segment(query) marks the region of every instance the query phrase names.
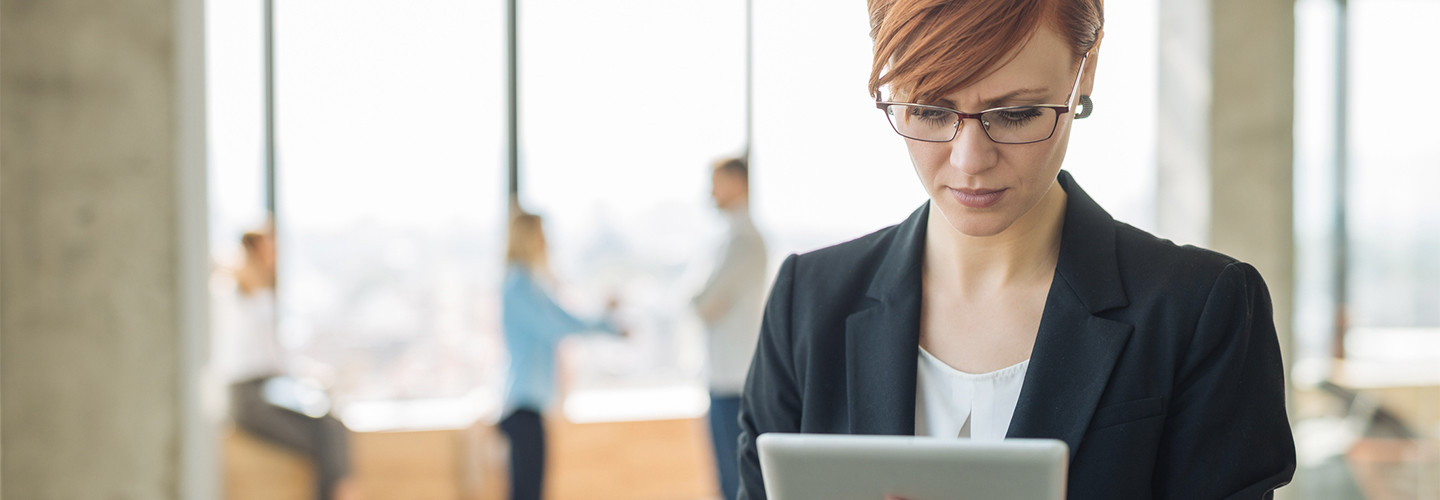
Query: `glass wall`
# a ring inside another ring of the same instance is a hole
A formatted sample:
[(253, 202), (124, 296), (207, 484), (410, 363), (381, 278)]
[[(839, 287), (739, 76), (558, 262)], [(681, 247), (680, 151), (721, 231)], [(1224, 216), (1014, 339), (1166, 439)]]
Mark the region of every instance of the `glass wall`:
[[(1392, 113), (1392, 103), (1416, 83), (1440, 78), (1440, 70), (1423, 64), (1408, 64), (1403, 48), (1432, 44), (1423, 34), (1423, 19), (1440, 13), (1440, 3), (1419, 1), (1376, 0), (1350, 1), (1347, 16), (1330, 0), (1310, 0), (1297, 3), (1297, 233), (1301, 268), (1299, 329), (1301, 358), (1326, 358), (1338, 355), (1357, 360), (1430, 361), (1440, 349), (1440, 289), (1440, 201), (1428, 194), (1429, 186), (1440, 180), (1440, 147), (1427, 136), (1435, 128), (1425, 113)], [(1347, 51), (1348, 65), (1343, 75), (1335, 75), (1341, 50)], [(1337, 92), (1344, 92), (1345, 116), (1336, 110)], [(1341, 23), (1348, 28), (1348, 43), (1339, 46)], [(1343, 242), (1348, 255), (1338, 253), (1336, 243)], [(1337, 346), (1334, 339), (1336, 330), (1344, 333)], [(1343, 154), (1344, 165), (1336, 165), (1337, 153)]]
[(630, 335), (625, 341), (603, 337), (577, 337), (563, 353), (567, 419), (578, 421), (699, 416), (708, 402), (702, 382), (701, 336), (689, 306), (723, 225), (709, 198), (710, 168), (717, 158), (743, 154), (745, 125), (745, 12), (743, 3), (682, 1), (594, 2), (579, 0), (535, 0), (522, 2), (519, 31), (521, 172), (519, 197), (524, 208), (545, 217), (552, 266), (567, 305), (584, 314), (597, 314), (607, 297), (618, 297)]
[(336, 1), (278, 2), (275, 14), (280, 331), (283, 342), (303, 355), (291, 368), (329, 387), (341, 417), (355, 430), (467, 425), (496, 404), (503, 350), (498, 333), (498, 292), (502, 262), (505, 205), (503, 73), (503, 7), (497, 2), (429, 0), (420, 8), (397, 8), (393, 1)]
[(264, 84), (263, 42), (264, 38), (262, 3), (256, 2), (209, 2), (206, 6), (206, 23), (207, 139), (210, 213), (208, 219), (210, 248), (214, 251), (214, 264), (218, 269), (235, 265), (240, 257), (240, 235), (261, 225), (266, 220)]
[[(1350, 43), (1348, 140), (1350, 153), (1346, 170), (1348, 242), (1351, 254), (1346, 266), (1351, 286), (1345, 299), (1348, 309), (1347, 353), (1357, 356), (1378, 356), (1397, 359), (1415, 356), (1417, 342), (1428, 342), (1427, 360), (1440, 363), (1440, 266), (1440, 197), (1433, 196), (1433, 186), (1440, 185), (1440, 143), (1432, 137), (1437, 129), (1433, 117), (1421, 112), (1394, 112), (1397, 99), (1404, 99), (1418, 85), (1440, 80), (1440, 68), (1433, 64), (1415, 64), (1406, 57), (1411, 47), (1427, 52), (1440, 47), (1428, 33), (1431, 20), (1440, 17), (1440, 2), (1410, 0), (1365, 0), (1350, 2)], [(1424, 335), (1411, 340), (1373, 341), (1366, 336), (1402, 334), (1401, 330), (1411, 330), (1405, 334)], [(1392, 344), (1392, 349), (1365, 345), (1378, 342)]]
[(1301, 458), (1300, 496), (1304, 498), (1428, 498), (1440, 495), (1440, 404), (1440, 277), (1440, 200), (1430, 194), (1440, 177), (1440, 147), (1431, 137), (1436, 129), (1428, 113), (1395, 111), (1414, 89), (1440, 78), (1440, 68), (1415, 61), (1413, 54), (1438, 47), (1428, 32), (1428, 20), (1440, 15), (1440, 3), (1420, 0), (1304, 0), (1296, 3), (1296, 240), (1297, 244), (1296, 323), (1296, 436)]

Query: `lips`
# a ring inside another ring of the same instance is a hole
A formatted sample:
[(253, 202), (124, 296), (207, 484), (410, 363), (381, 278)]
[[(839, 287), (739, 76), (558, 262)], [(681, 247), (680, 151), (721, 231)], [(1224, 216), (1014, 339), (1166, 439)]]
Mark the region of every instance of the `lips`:
[(952, 188), (947, 188), (952, 195), (959, 203), (968, 208), (977, 209), (987, 208), (993, 206), (999, 202), (1007, 191), (1007, 189), (978, 189), (964, 188), (960, 189)]

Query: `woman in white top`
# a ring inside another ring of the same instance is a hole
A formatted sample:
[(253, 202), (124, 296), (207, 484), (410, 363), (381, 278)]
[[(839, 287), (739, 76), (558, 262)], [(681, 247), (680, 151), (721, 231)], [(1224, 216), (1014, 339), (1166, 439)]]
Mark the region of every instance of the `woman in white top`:
[[(836, 246), (786, 258), (772, 287), (741, 407), (741, 499), (765, 498), (754, 437), (766, 432), (933, 435), (948, 438), (1053, 438), (1065, 441), (1071, 451), (1067, 490), (1072, 498), (1261, 498), (1290, 480), (1295, 466), (1294, 446), (1285, 412), (1283, 372), (1267, 289), (1254, 267), (1208, 250), (1175, 245), (1112, 219), (1062, 167), (1072, 126), (1090, 113), (1103, 32), (1102, 0), (869, 0), (874, 56), (870, 84), (879, 120), (887, 120), (906, 147), (928, 200), (900, 224)], [(806, 121), (804, 96), (796, 96), (792, 119)]]
[(270, 230), (246, 232), (241, 241), (245, 254), (243, 263), (233, 274), (235, 285), (232, 316), (217, 315), (218, 344), (217, 363), (230, 381), (230, 412), (235, 424), (244, 431), (302, 454), (314, 461), (317, 473), (315, 499), (353, 500), (359, 497), (358, 488), (350, 478), (348, 429), (325, 410), (309, 414), (276, 403), (268, 395), (267, 387), (297, 389), (296, 384), (277, 384), (286, 375), (283, 350), (276, 332), (276, 258), (274, 240)]

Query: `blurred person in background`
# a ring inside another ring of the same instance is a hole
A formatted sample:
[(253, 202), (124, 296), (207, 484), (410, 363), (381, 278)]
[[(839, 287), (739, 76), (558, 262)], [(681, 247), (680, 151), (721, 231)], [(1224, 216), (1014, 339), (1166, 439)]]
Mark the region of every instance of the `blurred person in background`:
[(583, 320), (571, 314), (554, 299), (554, 281), (548, 266), (548, 253), (542, 218), (512, 206), (506, 255), (507, 262), (502, 293), (502, 325), (509, 361), (500, 428), (509, 440), (511, 499), (516, 500), (538, 500), (542, 498), (546, 449), (546, 442), (542, 415), (554, 400), (556, 371), (555, 362), (557, 345), (567, 335), (584, 332), (602, 332), (621, 334), (612, 318), (619, 305), (613, 298), (607, 303), (607, 317), (591, 321)]
[(710, 395), (709, 420), (719, 484), (725, 500), (735, 500), (739, 485), (737, 444), (740, 434), (738, 419), (742, 391), (760, 327), (766, 283), (766, 248), (763, 239), (751, 220), (749, 209), (748, 165), (743, 159), (732, 158), (719, 160), (712, 167), (712, 199), (726, 220), (726, 233), (718, 260), (705, 283), (691, 301), (706, 330), (707, 339), (707, 376)]
[(360, 492), (350, 476), (348, 429), (329, 412), (329, 400), (323, 391), (293, 378), (287, 369), (287, 356), (277, 334), (276, 273), (276, 252), (273, 232), (268, 226), (263, 230), (247, 232), (242, 236), (243, 262), (230, 274), (234, 281), (233, 294), (225, 294), (226, 302), (216, 307), (218, 338), (216, 360), (230, 384), (230, 415), (239, 428), (262, 439), (275, 443), (308, 457), (316, 466), (316, 498), (324, 500), (355, 500)]

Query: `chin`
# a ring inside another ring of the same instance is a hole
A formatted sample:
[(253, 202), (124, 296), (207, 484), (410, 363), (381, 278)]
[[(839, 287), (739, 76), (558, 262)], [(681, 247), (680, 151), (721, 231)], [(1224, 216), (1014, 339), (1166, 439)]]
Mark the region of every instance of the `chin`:
[(951, 228), (960, 233), (970, 237), (989, 237), (997, 235), (1003, 232), (1013, 225), (1015, 219), (1002, 212), (976, 212), (961, 208), (953, 208), (940, 209), (943, 215)]

